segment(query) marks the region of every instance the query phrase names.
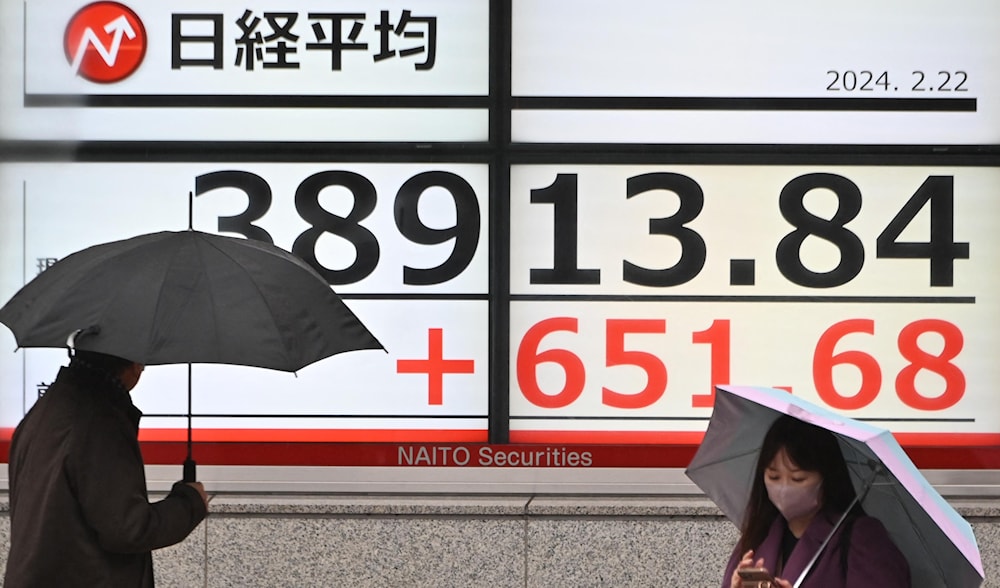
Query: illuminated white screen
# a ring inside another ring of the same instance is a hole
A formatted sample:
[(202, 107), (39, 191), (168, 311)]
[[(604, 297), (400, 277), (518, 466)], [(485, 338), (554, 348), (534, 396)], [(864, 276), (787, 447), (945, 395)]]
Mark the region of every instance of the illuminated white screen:
[(735, 0), (714, 0), (680, 3), (643, 0), (573, 3), (572, 8), (557, 0), (514, 0), (512, 12), (512, 137), (515, 142), (709, 143), (880, 144), (995, 144), (1000, 142), (1000, 49), (1000, 4), (986, 0), (965, 0), (949, 3), (902, 0), (875, 2), (856, 0), (828, 5), (783, 0), (765, 5)]
[[(486, 166), (479, 165), (381, 164), (103, 164), (25, 164), (0, 164), (0, 297), (7, 301), (23, 285), (50, 264), (88, 246), (163, 230), (184, 230), (188, 224), (188, 192), (193, 192), (193, 229), (220, 234), (219, 223), (244, 213), (252, 202), (266, 211), (253, 225), (268, 232), (275, 244), (291, 251), (297, 237), (314, 228), (322, 229), (317, 241), (298, 252), (313, 257), (339, 284), (334, 288), (388, 350), (353, 352), (324, 360), (293, 374), (243, 367), (196, 365), (193, 369), (193, 410), (198, 417), (196, 426), (223, 429), (296, 429), (355, 430), (367, 440), (405, 439), (406, 431), (463, 431), (467, 440), (485, 440), (489, 371), (487, 250), (489, 215)], [(13, 427), (38, 396), (40, 386), (52, 381), (59, 366), (66, 363), (66, 350), (28, 349), (18, 351), (11, 331), (3, 326), (0, 343), (0, 387), (0, 428)], [(139, 407), (150, 416), (143, 427), (182, 430), (186, 425), (186, 366), (150, 366), (134, 396)], [(357, 261), (356, 247), (330, 219), (347, 217), (362, 197), (346, 187), (343, 177), (362, 178), (372, 184), (375, 207), (357, 224), (378, 243), (378, 256), (345, 279), (336, 277)], [(419, 243), (393, 219), (396, 206), (413, 210), (419, 225), (451, 234), (436, 244)], [(433, 357), (460, 360), (462, 369), (441, 375), (439, 383), (416, 362)], [(308, 198), (294, 199), (305, 179), (323, 177), (325, 186)], [(260, 178), (269, 190), (238, 189), (247, 177)]]
[[(0, 5), (0, 20), (5, 26), (0, 42), (0, 137), (7, 139), (80, 140), (271, 141), (486, 141), (488, 132), (489, 38), (488, 2), (398, 1), (331, 5), (314, 0), (282, 5), (189, 2), (141, 3), (91, 15), (88, 3), (60, 0), (56, 2), (6, 2)], [(125, 67), (132, 57), (136, 62), (132, 69)]]
[(1000, 247), (996, 227), (1000, 169), (959, 167), (514, 165), (511, 181), (511, 213), (521, 237), (511, 241), (510, 378), (511, 431), (699, 431), (710, 413), (712, 384), (739, 383), (791, 388), (795, 394), (855, 417), (868, 419), (899, 432), (1000, 433), (993, 388), (1000, 372), (994, 357), (1000, 313), (996, 267), (1000, 267)]

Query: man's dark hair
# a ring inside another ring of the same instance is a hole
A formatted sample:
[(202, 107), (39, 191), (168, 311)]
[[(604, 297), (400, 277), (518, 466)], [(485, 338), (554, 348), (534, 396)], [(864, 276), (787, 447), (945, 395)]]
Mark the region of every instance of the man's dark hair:
[(82, 363), (91, 368), (109, 375), (116, 376), (133, 363), (132, 361), (112, 355), (92, 351), (76, 350), (71, 361), (71, 366), (74, 363)]

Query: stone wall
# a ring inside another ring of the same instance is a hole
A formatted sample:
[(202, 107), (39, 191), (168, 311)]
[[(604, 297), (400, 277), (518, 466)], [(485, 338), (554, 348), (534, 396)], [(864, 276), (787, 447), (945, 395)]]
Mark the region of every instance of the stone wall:
[[(576, 587), (681, 586), (713, 588), (721, 583), (721, 568), (738, 534), (713, 504), (701, 497), (459, 496), (213, 495), (208, 519), (182, 544), (155, 552), (157, 587), (397, 587)], [(984, 586), (1000, 586), (1000, 500), (955, 499), (950, 501), (974, 526), (988, 578)], [(9, 539), (8, 497), (0, 492), (0, 565), (5, 566)]]

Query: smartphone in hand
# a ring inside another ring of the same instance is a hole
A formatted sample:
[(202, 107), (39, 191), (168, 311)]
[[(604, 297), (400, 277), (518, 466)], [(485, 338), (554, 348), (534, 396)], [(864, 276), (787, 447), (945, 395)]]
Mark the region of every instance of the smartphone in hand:
[(758, 568), (750, 567), (736, 570), (741, 580), (742, 588), (771, 588), (773, 584), (773, 578), (770, 573), (766, 568)]

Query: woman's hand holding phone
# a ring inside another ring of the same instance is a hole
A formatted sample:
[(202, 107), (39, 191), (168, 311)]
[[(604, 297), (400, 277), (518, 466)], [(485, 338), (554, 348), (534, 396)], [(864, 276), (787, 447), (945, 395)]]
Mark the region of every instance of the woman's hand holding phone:
[(743, 555), (731, 577), (731, 581), (730, 588), (744, 588), (744, 583), (739, 571), (750, 568), (764, 568), (764, 561), (762, 558), (754, 560), (754, 550), (750, 550), (743, 554)]
[(743, 567), (736, 570), (741, 582), (741, 588), (771, 588), (775, 586), (774, 579), (769, 571), (763, 567)]

